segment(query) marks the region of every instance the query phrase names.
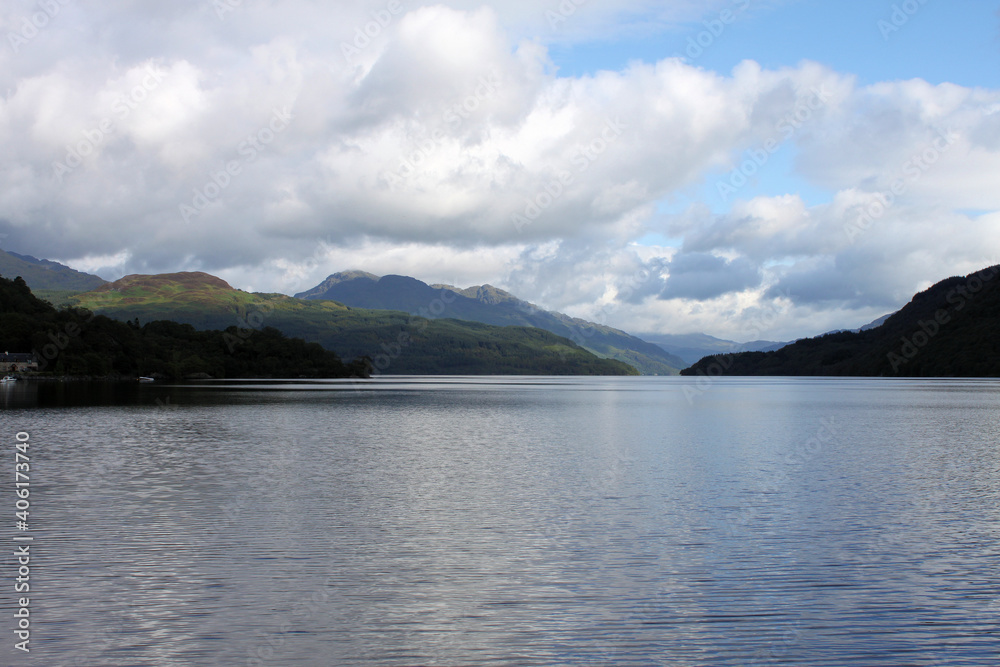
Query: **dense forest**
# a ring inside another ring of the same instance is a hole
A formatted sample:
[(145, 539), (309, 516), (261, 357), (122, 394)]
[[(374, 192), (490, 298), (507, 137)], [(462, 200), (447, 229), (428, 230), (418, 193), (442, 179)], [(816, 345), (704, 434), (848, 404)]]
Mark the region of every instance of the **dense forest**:
[(276, 329), (268, 327), (258, 330), (230, 327), (224, 331), (214, 330), (199, 331), (190, 325), (166, 321), (155, 321), (140, 325), (138, 321), (122, 322), (78, 308), (55, 309), (52, 305), (35, 297), (21, 277), (12, 280), (0, 277), (0, 350), (15, 352), (33, 352), (38, 360), (40, 373), (58, 375), (133, 378), (142, 375), (160, 375), (174, 380), (202, 373), (217, 378), (282, 377), (334, 378), (367, 375), (370, 367), (362, 358), (347, 365), (334, 353), (317, 344), (286, 336)]
[(801, 340), (773, 352), (750, 352), (706, 357), (690, 368), (682, 371), (682, 375), (735, 375), (933, 377), (1000, 377), (1000, 270), (1000, 266), (993, 266), (967, 276), (949, 278), (914, 296), (912, 301), (878, 327), (857, 333), (845, 332)]

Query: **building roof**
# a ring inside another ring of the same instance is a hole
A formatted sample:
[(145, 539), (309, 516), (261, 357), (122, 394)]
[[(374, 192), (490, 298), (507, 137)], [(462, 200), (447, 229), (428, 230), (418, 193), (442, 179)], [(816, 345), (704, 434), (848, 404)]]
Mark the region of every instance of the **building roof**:
[(35, 360), (34, 355), (30, 353), (13, 353), (5, 352), (0, 354), (0, 363), (29, 363)]

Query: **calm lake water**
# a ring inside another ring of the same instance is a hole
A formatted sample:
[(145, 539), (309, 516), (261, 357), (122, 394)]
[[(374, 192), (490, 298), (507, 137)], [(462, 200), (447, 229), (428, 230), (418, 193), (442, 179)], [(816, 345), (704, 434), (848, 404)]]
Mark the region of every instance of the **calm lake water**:
[[(1000, 382), (808, 379), (724, 379), (704, 386), (689, 378), (449, 378), (349, 382), (99, 386), (23, 384), (0, 389), (5, 478), (0, 500), (10, 513), (3, 569), (0, 664), (66, 666), (436, 665), (1000, 665)], [(14, 435), (21, 430), (31, 434), (31, 655), (13, 650), (14, 523)]]

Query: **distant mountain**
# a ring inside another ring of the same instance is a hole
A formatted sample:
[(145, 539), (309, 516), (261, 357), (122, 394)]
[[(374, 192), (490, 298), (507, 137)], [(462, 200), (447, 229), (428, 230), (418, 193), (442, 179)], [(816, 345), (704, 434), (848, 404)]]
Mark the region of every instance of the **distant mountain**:
[(667, 352), (684, 360), (687, 366), (692, 365), (704, 357), (712, 355), (748, 351), (767, 351), (779, 349), (789, 343), (784, 342), (764, 341), (754, 341), (746, 343), (739, 343), (699, 333), (691, 334), (649, 334), (639, 333), (640, 337), (657, 345)]
[(544, 310), (509, 293), (489, 285), (476, 286), (463, 289), (448, 285), (430, 285), (410, 277), (391, 275), (381, 277), (357, 270), (332, 274), (322, 284), (295, 296), (310, 300), (330, 300), (358, 308), (395, 310), (433, 319), (450, 318), (499, 326), (535, 327), (569, 339), (600, 357), (618, 360), (633, 366), (645, 375), (673, 375), (690, 364), (651, 343), (614, 328)]
[(881, 325), (854, 332), (842, 332), (800, 340), (777, 351), (765, 353), (756, 352), (708, 357), (681, 373), (685, 375), (794, 375), (936, 377), (1000, 377), (1000, 269), (999, 264), (968, 276), (948, 278), (915, 295), (909, 304), (887, 318)]
[(854, 331), (858, 332), (865, 331), (876, 328), (880, 326), (886, 322), (894, 313), (890, 313), (879, 318), (868, 324)]
[(891, 313), (874, 320), (874, 321), (859, 328), (851, 329), (837, 329), (825, 332), (821, 336), (832, 334), (848, 332), (858, 333), (867, 330), (876, 328), (882, 325), (893, 314)]
[(225, 281), (208, 274), (196, 272), (153, 275), (133, 275), (73, 297), (72, 304), (118, 319), (132, 321), (170, 320), (189, 324), (202, 329), (223, 329), (236, 325), (245, 339), (253, 338), (255, 330), (270, 326), (286, 334), (317, 343), (347, 359), (369, 355), (377, 371), (392, 374), (527, 374), (550, 375), (636, 375), (636, 369), (618, 361), (601, 359), (564, 338), (542, 330), (520, 327), (503, 327), (453, 320), (430, 320), (396, 311), (355, 309), (330, 300), (310, 301), (279, 294), (249, 293), (231, 288)]
[(40, 290), (87, 292), (98, 287), (106, 282), (98, 276), (81, 272), (56, 262), (0, 250), (0, 275), (11, 279), (20, 276), (34, 293)]

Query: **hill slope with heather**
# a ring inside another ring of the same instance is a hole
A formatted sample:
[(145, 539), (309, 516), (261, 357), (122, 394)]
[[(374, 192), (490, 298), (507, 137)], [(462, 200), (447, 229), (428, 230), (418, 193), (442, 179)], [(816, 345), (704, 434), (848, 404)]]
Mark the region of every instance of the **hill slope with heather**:
[(295, 297), (319, 302), (330, 300), (358, 308), (395, 310), (432, 319), (450, 318), (499, 326), (533, 327), (567, 338), (598, 356), (623, 362), (635, 367), (644, 375), (674, 375), (689, 364), (658, 346), (614, 328), (542, 309), (490, 285), (476, 286), (464, 289), (448, 285), (430, 285), (410, 277), (391, 275), (381, 277), (361, 271), (335, 273), (313, 289), (300, 293)]
[(915, 295), (909, 303), (878, 326), (858, 332), (842, 332), (801, 340), (773, 352), (754, 352), (706, 357), (681, 374), (688, 375), (743, 375), (937, 377), (1000, 377), (1000, 269), (999, 265), (962, 277), (948, 278)]
[(73, 304), (117, 319), (145, 321), (167, 319), (209, 330), (234, 326), (249, 336), (253, 330), (266, 326), (317, 343), (347, 358), (369, 356), (378, 372), (394, 374), (527, 374), (550, 375), (633, 375), (638, 371), (622, 362), (600, 358), (568, 340), (543, 330), (520, 327), (502, 327), (468, 321), (427, 319), (395, 311), (350, 308), (338, 302), (326, 300), (309, 301), (280, 294), (249, 293), (234, 289), (224, 281), (203, 272), (152, 275), (132, 275), (74, 297)]

